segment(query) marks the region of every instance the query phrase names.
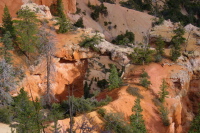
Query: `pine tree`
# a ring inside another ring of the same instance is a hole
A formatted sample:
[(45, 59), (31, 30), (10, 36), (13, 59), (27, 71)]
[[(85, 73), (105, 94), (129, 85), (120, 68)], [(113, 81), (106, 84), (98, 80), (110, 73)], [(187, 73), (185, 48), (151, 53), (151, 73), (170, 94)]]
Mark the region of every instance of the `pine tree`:
[(130, 123), (132, 127), (133, 131), (133, 133), (144, 133), (148, 132), (146, 130), (145, 124), (143, 119), (143, 115), (141, 114), (143, 110), (140, 104), (140, 98), (137, 97), (136, 101), (135, 99), (135, 104), (133, 108), (132, 107), (132, 111), (135, 113), (130, 116), (130, 122), (132, 123)]
[(37, 37), (38, 29), (37, 25), (38, 19), (36, 18), (36, 14), (33, 12), (27, 7), (22, 9), (21, 8), (18, 12), (18, 16), (17, 17), (21, 20), (17, 22), (15, 27), (16, 27), (17, 38), (17, 42), (19, 47), (23, 52), (28, 53), (35, 52), (36, 48), (38, 44), (38, 35)]
[(81, 18), (83, 17), (79, 18), (75, 24), (74, 25), (74, 26), (82, 28), (84, 28), (83, 22), (83, 18)]
[(182, 45), (185, 41), (186, 40), (183, 36), (185, 32), (182, 26), (180, 24), (179, 26), (176, 30), (172, 31), (175, 33), (175, 36), (173, 36), (171, 41), (172, 47), (171, 52), (170, 50), (171, 54), (171, 57), (172, 61), (176, 61), (178, 58), (179, 57), (181, 56), (181, 43)]
[(148, 88), (149, 88), (149, 87), (151, 83), (148, 79), (150, 78), (148, 74), (148, 73), (143, 70), (142, 74), (140, 75), (141, 77), (139, 80), (139, 82), (143, 87)]
[(134, 52), (133, 53), (132, 52), (130, 56), (131, 58), (133, 63), (140, 64), (145, 65), (143, 64), (148, 64), (148, 63), (152, 62), (153, 58), (154, 51), (150, 49), (150, 46), (148, 45), (146, 46), (142, 44), (138, 44), (141, 46), (139, 47), (134, 48)]
[(6, 31), (6, 32), (0, 40), (0, 42), (4, 43), (3, 44), (3, 47), (0, 47), (0, 56), (1, 54), (7, 63), (11, 63), (12, 58), (10, 57), (12, 56), (10, 52), (10, 50), (13, 50), (13, 45), (12, 47), (13, 41), (12, 43), (11, 35), (9, 31)]
[(111, 64), (110, 72), (111, 70), (111, 72), (109, 76), (109, 90), (111, 90), (115, 88), (118, 88), (121, 82), (121, 80), (119, 76), (118, 77), (118, 72), (116, 67), (114, 66), (116, 65)]
[(70, 22), (66, 17), (61, 17), (63, 18), (57, 18), (57, 23), (54, 25), (59, 25), (59, 28), (57, 32), (60, 33), (65, 33), (69, 31), (70, 31), (71, 27), (71, 23)]
[(15, 38), (15, 33), (13, 24), (11, 15), (10, 15), (8, 7), (5, 5), (4, 9), (4, 13), (2, 18), (3, 26), (3, 32), (6, 33), (6, 31), (9, 31), (13, 38), (14, 36)]
[(64, 18), (65, 17), (64, 8), (62, 0), (57, 0), (57, 7), (58, 15), (60, 18)]
[(169, 93), (167, 90), (167, 84), (165, 80), (163, 78), (162, 83), (160, 87), (161, 91), (157, 94), (159, 94), (159, 99), (163, 104), (165, 100), (165, 99)]
[(59, 25), (59, 30), (56, 32), (60, 33), (64, 33), (68, 32), (71, 28), (71, 24), (69, 20), (70, 19), (67, 19), (64, 12), (64, 8), (62, 0), (57, 0), (57, 6), (58, 14), (59, 18), (57, 18), (58, 23), (57, 21), (56, 25)]
[(155, 45), (156, 43), (156, 61), (158, 62), (162, 60), (162, 57), (164, 53), (164, 48), (165, 44), (160, 35), (157, 39)]
[(18, 122), (17, 123), (16, 125), (11, 125), (14, 126), (15, 126), (17, 133), (40, 133), (41, 131), (44, 127), (42, 124), (42, 115), (40, 114), (41, 106), (38, 102), (34, 102), (30, 101), (28, 96), (27, 92), (26, 92), (22, 89), (21, 88), (20, 93), (16, 98), (15, 96), (13, 109), (14, 113), (14, 121)]

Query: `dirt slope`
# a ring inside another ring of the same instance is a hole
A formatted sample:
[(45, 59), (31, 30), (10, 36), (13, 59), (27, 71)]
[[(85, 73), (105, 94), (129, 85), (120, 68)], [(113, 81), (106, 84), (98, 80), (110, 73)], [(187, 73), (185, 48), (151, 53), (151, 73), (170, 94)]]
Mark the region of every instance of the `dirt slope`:
[[(77, 7), (81, 9), (82, 12), (86, 11), (86, 15), (85, 15), (81, 13), (78, 15), (70, 15), (70, 17), (74, 22), (78, 20), (79, 17), (83, 17), (84, 24), (87, 28), (89, 27), (99, 31), (105, 34), (107, 40), (111, 40), (115, 37), (120, 34), (125, 33), (126, 30), (131, 31), (135, 34), (135, 38), (136, 42), (142, 42), (143, 38), (143, 37), (147, 31), (151, 28), (151, 23), (153, 16), (148, 15), (148, 14), (129, 9), (122, 7), (118, 4), (114, 4), (104, 3), (104, 4), (107, 8), (108, 12), (108, 16), (106, 16), (100, 15), (99, 21), (95, 21), (90, 17), (91, 11), (87, 6), (88, 2), (88, 0), (77, 0), (78, 5)], [(98, 0), (94, 0), (90, 1), (92, 5), (100, 4)], [(109, 22), (113, 23), (107, 26), (104, 26), (104, 22)], [(113, 27), (116, 25), (116, 28)]]

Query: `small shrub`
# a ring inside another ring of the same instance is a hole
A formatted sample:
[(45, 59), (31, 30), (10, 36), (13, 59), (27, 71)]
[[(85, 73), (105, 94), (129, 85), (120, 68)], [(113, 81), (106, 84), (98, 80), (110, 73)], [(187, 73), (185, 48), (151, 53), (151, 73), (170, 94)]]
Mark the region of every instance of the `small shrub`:
[(99, 80), (97, 83), (97, 85), (100, 89), (101, 87), (101, 91), (107, 88), (108, 87), (108, 83), (106, 79), (101, 79), (103, 80)]
[(105, 21), (104, 24), (104, 26), (107, 26), (108, 24), (109, 23)]
[(139, 97), (141, 99), (145, 98), (140, 94), (139, 90), (140, 92), (139, 88), (135, 87), (131, 87), (129, 86), (126, 91), (130, 94), (134, 96)]
[(141, 46), (139, 47), (134, 48), (134, 53), (133, 51), (130, 55), (131, 60), (132, 58), (132, 63), (139, 64), (139, 65), (143, 64), (141, 65), (147, 64), (153, 61), (153, 58), (154, 50), (151, 50), (149, 45), (147, 46), (144, 45), (140, 43), (139, 45)]
[(131, 133), (132, 131), (131, 127), (124, 119), (122, 114), (118, 113), (109, 113), (104, 116), (105, 121), (104, 130), (108, 132), (123, 133)]
[(153, 23), (152, 24), (153, 26), (158, 25), (162, 25), (164, 21), (164, 18), (162, 17), (157, 18), (159, 19), (155, 18)]
[(119, 35), (115, 38), (117, 39), (112, 40), (112, 43), (119, 45), (126, 45), (130, 43), (134, 43), (134, 41), (135, 37), (133, 32), (126, 31), (126, 33), (124, 34)]
[(107, 95), (106, 94), (106, 98), (96, 103), (96, 107), (107, 105), (108, 103), (112, 101), (112, 97), (111, 97)]
[(76, 13), (76, 14), (80, 14), (81, 13), (81, 9), (79, 8), (77, 8)]
[(83, 17), (79, 18), (75, 24), (73, 25), (77, 27), (84, 28), (85, 27), (83, 23), (83, 18), (81, 18)]
[(106, 110), (103, 108), (101, 108), (97, 110), (97, 113), (102, 117), (104, 117), (106, 113)]
[(149, 87), (151, 83), (148, 79), (150, 78), (148, 74), (148, 73), (143, 70), (143, 73), (140, 75), (141, 77), (139, 80), (140, 85), (146, 88), (150, 88)]
[(141, 85), (142, 86), (146, 88), (150, 88), (149, 87), (151, 83), (150, 80), (149, 82), (147, 78), (141, 78), (139, 82)]
[(7, 124), (9, 124), (11, 121), (12, 117), (12, 113), (9, 107), (9, 106), (5, 107), (0, 108), (0, 122)]
[(114, 0), (99, 0), (100, 2), (104, 2), (112, 4), (115, 4)]
[(89, 35), (84, 35), (82, 36), (82, 40), (79, 44), (80, 46), (85, 48), (89, 48), (97, 52), (100, 50), (94, 46), (98, 44), (102, 41), (102, 37), (101, 37), (97, 34), (92, 37), (89, 37)]

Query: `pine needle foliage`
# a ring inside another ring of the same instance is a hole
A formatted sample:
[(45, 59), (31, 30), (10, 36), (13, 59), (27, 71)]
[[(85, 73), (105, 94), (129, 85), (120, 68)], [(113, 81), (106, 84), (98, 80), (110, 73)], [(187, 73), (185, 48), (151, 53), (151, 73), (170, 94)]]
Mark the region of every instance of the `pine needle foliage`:
[(137, 64), (141, 64), (139, 65), (143, 64), (141, 65), (147, 64), (153, 61), (153, 58), (154, 50), (151, 50), (149, 44), (148, 46), (144, 46), (144, 45), (140, 43), (139, 46), (139, 47), (134, 48), (134, 52), (130, 54), (130, 58), (132, 59), (132, 63)]
[(37, 99), (36, 102), (30, 101), (28, 96), (27, 92), (26, 92), (22, 89), (21, 88), (20, 93), (16, 98), (15, 96), (13, 108), (14, 114), (14, 121), (18, 122), (16, 123), (18, 124), (13, 125), (16, 129), (17, 133), (41, 133), (44, 128), (43, 123), (42, 125), (43, 120), (42, 119), (42, 115), (40, 111), (42, 108)]
[(21, 20), (16, 23), (15, 25), (17, 37), (17, 43), (19, 47), (23, 52), (32, 53), (36, 51), (36, 48), (38, 44), (38, 35), (37, 37), (38, 29), (37, 24), (38, 20), (35, 13), (36, 12), (32, 12), (28, 7), (21, 9), (18, 11), (18, 15), (17, 17)]
[(94, 46), (97, 45), (102, 41), (102, 37), (97, 34), (95, 34), (95, 35), (91, 37), (88, 35), (83, 35), (81, 36), (82, 40), (82, 42), (81, 40), (79, 44), (81, 47), (88, 48), (89, 48), (93, 50), (94, 51), (98, 52), (100, 50), (96, 47)]
[(143, 71), (140, 76), (141, 78), (139, 80), (140, 85), (146, 88), (150, 88), (149, 87), (151, 83), (148, 79), (150, 78), (148, 74), (148, 73), (143, 70)]
[(9, 31), (5, 31), (7, 32), (2, 36), (4, 37), (0, 38), (0, 42), (4, 43), (3, 44), (2, 48), (1, 46), (0, 49), (0, 56), (1, 54), (7, 63), (11, 63), (12, 57), (11, 59), (12, 53), (11, 55), (10, 50), (13, 50), (14, 49), (12, 45), (13, 45), (13, 42), (11, 37), (12, 37)]
[(173, 36), (171, 41), (172, 47), (170, 53), (171, 51), (171, 57), (172, 61), (176, 61), (178, 58), (179, 57), (181, 56), (181, 43), (182, 45), (185, 41), (186, 40), (183, 36), (185, 32), (182, 26), (180, 24), (179, 27), (173, 31), (175, 34), (175, 36)]
[(2, 16), (3, 27), (3, 31), (5, 34), (8, 30), (13, 38), (14, 36), (15, 38), (15, 32), (13, 24), (12, 18), (9, 12), (9, 10), (7, 6), (8, 5), (5, 5), (4, 9), (3, 18)]
[(133, 133), (145, 133), (147, 132), (143, 118), (142, 112), (143, 110), (140, 104), (140, 99), (138, 96), (136, 100), (135, 99), (135, 104), (133, 108), (132, 107), (132, 111), (135, 113), (130, 116), (130, 122), (132, 123), (130, 123), (132, 127)]
[(115, 88), (119, 88), (119, 87), (121, 83), (122, 82), (120, 77), (119, 77), (117, 69), (115, 65), (111, 64), (110, 67), (109, 83), (109, 88), (108, 86), (109, 90), (111, 90)]
[(161, 103), (164, 103), (165, 101), (165, 99), (169, 93), (167, 90), (167, 86), (168, 87), (166, 82), (163, 78), (162, 83), (160, 87), (161, 90), (160, 91), (158, 94), (159, 94), (159, 99)]

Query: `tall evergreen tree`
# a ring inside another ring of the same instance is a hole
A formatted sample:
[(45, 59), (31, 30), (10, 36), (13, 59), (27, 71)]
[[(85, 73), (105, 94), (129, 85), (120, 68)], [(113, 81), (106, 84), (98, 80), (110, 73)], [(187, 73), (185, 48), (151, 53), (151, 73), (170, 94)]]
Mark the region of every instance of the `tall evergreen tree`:
[(60, 18), (64, 18), (65, 16), (64, 10), (64, 6), (62, 0), (57, 0), (57, 7), (58, 15)]
[(0, 39), (0, 42), (4, 43), (3, 44), (2, 48), (1, 46), (0, 49), (0, 56), (1, 54), (7, 63), (11, 63), (12, 58), (10, 57), (12, 56), (10, 52), (10, 50), (13, 50), (13, 45), (12, 47), (13, 41), (12, 43), (11, 35), (9, 31), (5, 31), (7, 32), (2, 36), (4, 37)]
[(16, 98), (15, 96), (13, 109), (14, 113), (14, 122), (15, 120), (18, 124), (12, 126), (15, 126), (17, 133), (41, 133), (44, 127), (42, 124), (42, 116), (40, 111), (41, 109), (41, 105), (37, 102), (30, 101), (28, 96), (27, 92), (26, 92), (22, 89), (21, 88), (20, 93)]
[(56, 25), (59, 25), (59, 30), (56, 32), (60, 33), (64, 33), (68, 32), (71, 28), (71, 24), (69, 20), (70, 19), (67, 19), (64, 12), (64, 8), (62, 0), (57, 0), (57, 9), (59, 18), (57, 19), (58, 23), (57, 21)]
[(167, 84), (165, 80), (163, 78), (162, 83), (160, 87), (161, 91), (159, 93), (159, 99), (163, 104), (165, 100), (165, 99), (169, 93), (167, 90)]
[(16, 27), (17, 38), (17, 42), (19, 47), (23, 52), (28, 53), (35, 52), (36, 47), (38, 44), (38, 36), (37, 38), (38, 29), (37, 25), (38, 19), (36, 18), (36, 14), (33, 12), (27, 7), (22, 9), (21, 8), (18, 12), (18, 16), (17, 17), (21, 20), (17, 22), (15, 27)]
[(162, 36), (159, 36), (156, 41), (155, 43), (156, 45), (156, 61), (158, 62), (162, 60), (162, 57), (164, 53), (164, 48), (165, 44), (161, 37)]
[(176, 35), (172, 37), (171, 44), (172, 42), (171, 57), (172, 61), (176, 61), (178, 58), (179, 57), (181, 56), (181, 43), (182, 45), (185, 41), (186, 40), (183, 36), (185, 32), (182, 26), (180, 24), (179, 27), (173, 31), (175, 34)]
[(60, 33), (65, 33), (69, 31), (70, 31), (71, 27), (71, 23), (70, 22), (66, 17), (61, 17), (63, 18), (57, 18), (57, 23), (54, 25), (59, 25), (59, 28), (57, 32)]
[(132, 58), (132, 62), (138, 64), (144, 64), (142, 65), (150, 63), (153, 59), (153, 55), (154, 51), (150, 49), (150, 46), (148, 45), (138, 44), (141, 46), (139, 47), (134, 48), (134, 52), (132, 53), (131, 53), (130, 57)]
[(148, 79), (150, 78), (148, 74), (148, 73), (143, 70), (142, 74), (140, 75), (141, 77), (139, 80), (139, 82), (143, 87), (148, 88), (149, 88), (149, 87), (151, 83)]
[(14, 36), (15, 38), (15, 33), (13, 24), (11, 15), (10, 15), (8, 7), (5, 5), (4, 9), (4, 13), (2, 18), (3, 26), (3, 32), (6, 33), (6, 31), (9, 31), (13, 38)]
[(116, 69), (115, 65), (111, 64), (110, 72), (111, 70), (111, 72), (109, 76), (109, 90), (111, 90), (115, 88), (118, 88), (121, 82), (121, 80), (118, 74), (117, 67)]
[(130, 120), (133, 131), (133, 133), (144, 133), (148, 132), (146, 130), (145, 124), (143, 119), (143, 115), (141, 114), (143, 110), (140, 104), (140, 98), (137, 97), (136, 101), (135, 99), (135, 104), (133, 108), (132, 107), (132, 111), (135, 113), (130, 116)]

